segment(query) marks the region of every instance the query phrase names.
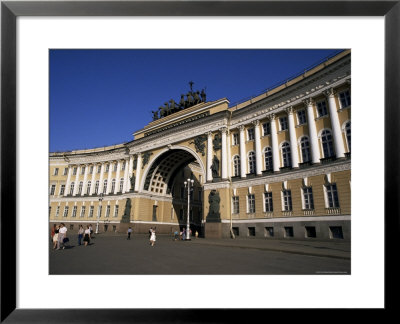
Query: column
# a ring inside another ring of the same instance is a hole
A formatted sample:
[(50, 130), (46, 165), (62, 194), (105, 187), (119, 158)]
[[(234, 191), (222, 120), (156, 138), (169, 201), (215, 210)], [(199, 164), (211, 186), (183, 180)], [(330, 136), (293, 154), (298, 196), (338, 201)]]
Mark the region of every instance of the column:
[[(138, 192), (139, 191), (139, 187), (141, 174), (142, 162), (142, 158), (141, 153), (138, 153), (137, 156), (137, 165), (135, 182), (134, 191)], [(133, 166), (133, 161), (132, 159), (129, 166), (130, 170), (130, 174), (132, 174)], [(131, 162), (132, 161), (132, 164)]]
[(68, 174), (65, 188), (64, 192), (64, 196), (67, 196), (69, 192), (70, 182), (71, 178), (72, 170), (71, 166), (68, 166)]
[(85, 171), (84, 175), (83, 186), (81, 194), (82, 197), (85, 194), (87, 186), (87, 180), (89, 165), (86, 164), (85, 167)]
[(275, 114), (272, 114), (268, 117), (270, 118), (271, 132), (272, 152), (273, 164), (273, 168), (274, 172), (279, 172), (280, 170), (279, 148), (277, 134), (276, 121)]
[(99, 194), (103, 192), (103, 184), (104, 168), (105, 164), (103, 161), (101, 164), (100, 178), (99, 181), (99, 189), (98, 194)]
[(111, 185), (112, 171), (113, 169), (112, 164), (113, 163), (109, 162), (109, 168), (107, 181), (107, 185), (106, 194), (109, 194), (111, 189)]
[(309, 131), (309, 135), (311, 148), (312, 163), (320, 163), (320, 153), (318, 144), (318, 140), (316, 126), (315, 122), (313, 104), (313, 99), (309, 98), (303, 101), (306, 104), (307, 108), (307, 115)]
[(228, 166), (228, 178), (231, 178), (232, 176), (232, 164), (231, 147), (231, 138), (229, 130), (227, 132), (227, 148), (228, 162), (227, 160)]
[(128, 191), (127, 186), (128, 186), (129, 178), (128, 169), (129, 171), (128, 165), (129, 167), (129, 160), (127, 159), (125, 159), (125, 165), (124, 176), (124, 180), (123, 191), (124, 193)]
[(114, 194), (117, 194), (118, 190), (119, 192), (120, 172), (121, 166), (121, 162), (119, 159), (117, 162), (117, 168), (116, 177), (115, 181), (116, 179)]
[(77, 165), (77, 169), (75, 179), (75, 184), (73, 194), (73, 196), (77, 196), (76, 195), (78, 191), (78, 187), (79, 183), (78, 184), (79, 178), (80, 168), (82, 167), (78, 166)]
[(211, 168), (212, 164), (212, 151), (213, 153), (212, 146), (212, 132), (208, 132), (207, 135), (207, 178), (207, 182), (211, 182), (213, 178), (212, 177), (212, 172)]
[(288, 116), (289, 132), (290, 142), (292, 161), (292, 167), (294, 168), (298, 168), (299, 166), (299, 159), (297, 143), (295, 126), (294, 119), (293, 111), (293, 107), (289, 107), (287, 110)]
[(93, 171), (91, 181), (91, 186), (89, 195), (93, 195), (95, 186), (95, 175), (97, 171), (97, 166), (95, 163), (93, 166)]
[(227, 127), (226, 129), (225, 127), (220, 129), (221, 133), (221, 158), (222, 162), (221, 173), (221, 178), (223, 179), (227, 179), (227, 137), (226, 139), (227, 132)]
[(338, 116), (335, 95), (333, 88), (331, 88), (325, 92), (324, 93), (328, 99), (328, 103), (331, 122), (332, 129), (334, 140), (334, 145), (337, 159), (338, 158), (343, 158), (344, 156), (344, 145), (342, 137), (340, 124)]
[(247, 167), (246, 169), (247, 163), (246, 153), (245, 142), (245, 128), (243, 125), (239, 127), (240, 134), (239, 132), (240, 155), (240, 161), (241, 177), (244, 178), (246, 177), (246, 173)]
[(261, 139), (260, 130), (260, 123), (258, 119), (257, 121), (253, 122), (255, 133), (255, 143), (256, 163), (256, 173), (257, 175), (261, 175), (262, 173), (262, 159), (261, 146), (261, 142), (260, 137)]

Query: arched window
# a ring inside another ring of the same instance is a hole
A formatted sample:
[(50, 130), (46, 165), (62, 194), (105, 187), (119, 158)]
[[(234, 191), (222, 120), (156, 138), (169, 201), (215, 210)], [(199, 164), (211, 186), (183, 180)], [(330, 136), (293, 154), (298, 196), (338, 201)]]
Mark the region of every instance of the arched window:
[(95, 193), (97, 196), (99, 189), (99, 180), (97, 180), (95, 184)]
[(112, 181), (111, 193), (114, 193), (115, 189), (116, 181), (114, 178)]
[(266, 147), (268, 148), (265, 148), (264, 152), (265, 170), (273, 170), (272, 150), (270, 147)]
[(291, 167), (291, 159), (290, 144), (286, 142), (283, 144), (282, 145), (282, 155), (283, 167)]
[(104, 179), (103, 186), (103, 194), (106, 194), (107, 188), (107, 181), (108, 183), (107, 178), (105, 181)]
[(75, 185), (73, 181), (70, 186), (70, 195), (73, 195), (74, 189), (74, 185)]
[(255, 154), (253, 151), (249, 153), (248, 162), (249, 160), (249, 173), (252, 174), (256, 172), (256, 159)]
[(234, 172), (234, 176), (239, 176), (240, 174), (240, 158), (237, 154), (236, 156), (234, 156), (233, 160)]
[(90, 194), (91, 186), (91, 181), (88, 181), (87, 186), (86, 194), (89, 195)]
[(350, 121), (346, 123), (345, 127), (345, 131), (348, 147), (349, 153), (351, 150), (351, 123)]
[(300, 142), (302, 158), (303, 163), (311, 161), (310, 145), (308, 137), (304, 136), (305, 137), (302, 137)]
[(120, 179), (119, 190), (121, 192), (123, 192), (124, 178), (122, 178)]
[(321, 135), (321, 140), (324, 154), (324, 158), (326, 158), (334, 156), (333, 143), (332, 139), (332, 135), (330, 131), (328, 130), (324, 130)]
[(81, 195), (82, 193), (83, 183), (82, 180), (79, 184), (78, 191), (78, 195)]

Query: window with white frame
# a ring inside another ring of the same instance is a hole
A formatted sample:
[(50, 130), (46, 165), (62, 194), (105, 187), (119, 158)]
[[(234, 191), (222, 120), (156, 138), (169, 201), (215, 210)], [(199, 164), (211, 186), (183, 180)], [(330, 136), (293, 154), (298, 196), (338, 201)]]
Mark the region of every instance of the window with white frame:
[(74, 167), (73, 170), (73, 175), (76, 175), (77, 171), (77, 167)]
[(75, 185), (73, 181), (70, 185), (70, 193), (68, 194), (73, 195), (74, 189), (74, 185)]
[(54, 171), (54, 176), (57, 176), (58, 174), (59, 168), (55, 168)]
[(282, 193), (282, 203), (283, 211), (292, 211), (292, 203), (291, 190), (283, 190)]
[(90, 206), (89, 212), (89, 216), (87, 217), (92, 218), (93, 217), (94, 211), (94, 206)]
[(68, 168), (64, 168), (63, 176), (64, 175), (65, 177), (68, 173)]
[(55, 194), (56, 185), (54, 184), (51, 185), (50, 194), (51, 196)]
[(65, 184), (62, 184), (60, 188), (60, 195), (64, 195), (65, 189)]
[(239, 197), (237, 196), (233, 196), (232, 199), (232, 213), (235, 214), (239, 214)]
[(339, 202), (337, 189), (336, 184), (330, 184), (326, 186), (325, 187), (326, 191), (327, 203), (328, 207), (331, 208), (336, 208), (340, 207)]
[(250, 128), (247, 130), (248, 136), (248, 141), (254, 140), (255, 136), (254, 135), (254, 128)]
[(93, 171), (94, 167), (95, 166), (91, 165), (89, 171), (90, 174), (93, 174)]
[(115, 205), (114, 210), (114, 217), (118, 217), (118, 215), (119, 205)]
[(271, 134), (271, 126), (270, 122), (265, 122), (267, 123), (263, 123), (262, 126), (263, 132), (263, 136), (266, 136)]
[(113, 171), (116, 172), (117, 170), (118, 163), (114, 163), (114, 167)]
[(80, 217), (83, 218), (85, 216), (86, 206), (82, 206), (81, 208)]
[(248, 161), (249, 165), (249, 173), (252, 174), (256, 172), (256, 158), (254, 150), (249, 153)]
[(81, 169), (81, 175), (84, 175), (86, 167), (84, 166), (82, 166)]
[(286, 116), (279, 118), (280, 130), (283, 131), (288, 129), (288, 120)]
[(240, 158), (237, 154), (236, 156), (234, 156), (233, 160), (233, 164), (234, 176), (239, 176), (240, 174)]
[(248, 204), (247, 208), (248, 206), (248, 213), (255, 213), (255, 195), (253, 194), (249, 194), (247, 197)]
[(350, 121), (346, 123), (345, 128), (345, 132), (348, 148), (349, 153), (351, 150), (351, 123)]
[(56, 217), (60, 216), (59, 215), (60, 210), (60, 206), (57, 206), (55, 216)]
[(101, 171), (101, 165), (98, 165), (97, 168), (97, 173), (100, 173)]
[(312, 187), (303, 187), (302, 189), (303, 193), (303, 197), (304, 209), (314, 209), (313, 194)]
[(95, 193), (97, 196), (99, 189), (99, 181), (98, 179), (95, 183)]
[(238, 145), (239, 143), (239, 135), (238, 133), (234, 133), (233, 135), (232, 133), (232, 141), (233, 145)]
[(111, 206), (109, 205), (107, 205), (106, 210), (105, 218), (106, 217), (107, 219), (110, 215)]
[(307, 120), (306, 117), (306, 112), (303, 108), (302, 110), (297, 111), (298, 123), (300, 125), (306, 124)]
[(123, 191), (124, 179), (125, 178), (121, 178), (120, 181), (119, 187), (119, 191), (122, 192)]
[(264, 195), (264, 204), (265, 212), (273, 212), (273, 207), (272, 192), (265, 192)]
[(106, 164), (105, 171), (104, 170), (105, 173), (109, 172), (110, 165), (108, 164)]
[(317, 107), (318, 117), (328, 116), (328, 112), (326, 102), (324, 99), (323, 101), (317, 102)]
[(268, 171), (273, 170), (273, 166), (272, 151), (271, 147), (266, 147), (264, 150), (264, 156), (265, 166), (265, 170)]
[(91, 181), (88, 181), (87, 183), (86, 194), (89, 195), (90, 194), (91, 186)]
[(126, 163), (125, 160), (122, 164), (122, 171), (124, 171), (126, 167)]
[(74, 206), (73, 208), (72, 217), (76, 217), (77, 211), (77, 206)]
[(64, 211), (63, 217), (67, 217), (68, 216), (69, 206), (65, 206)]
[(81, 195), (82, 193), (83, 186), (83, 182), (82, 181), (79, 183), (78, 190), (78, 195)]
[(107, 184), (108, 182), (106, 178), (103, 182), (103, 194), (105, 194), (107, 190)]
[(301, 152), (302, 158), (303, 163), (311, 161), (311, 155), (309, 139), (307, 136), (303, 136), (300, 141)]
[(290, 144), (287, 142), (286, 142), (282, 144), (282, 149), (281, 147), (282, 155), (283, 167), (291, 167), (291, 157)]
[(99, 205), (98, 208), (97, 213), (97, 217), (101, 218), (102, 210), (102, 205)]
[(342, 92), (340, 92), (339, 95), (340, 108), (345, 108), (350, 106), (351, 104), (351, 100), (350, 91), (348, 90)]
[(116, 179), (112, 179), (111, 193), (114, 193), (116, 184)]
[(326, 158), (334, 156), (335, 152), (334, 154), (332, 135), (330, 131), (331, 130), (323, 130), (323, 132), (321, 134), (321, 140), (323, 149), (324, 157), (325, 158)]

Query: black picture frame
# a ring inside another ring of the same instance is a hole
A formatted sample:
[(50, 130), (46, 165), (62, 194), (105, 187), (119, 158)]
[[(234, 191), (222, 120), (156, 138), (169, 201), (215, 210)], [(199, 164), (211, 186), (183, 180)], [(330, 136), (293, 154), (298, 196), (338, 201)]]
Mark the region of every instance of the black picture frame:
[[(266, 317), (265, 310), (223, 309), (178, 309), (137, 309), (16, 309), (16, 209), (16, 162), (16, 21), (17, 16), (382, 16), (385, 20), (385, 195), (385, 312), (396, 308), (396, 289), (399, 281), (395, 267), (389, 265), (390, 260), (399, 255), (396, 247), (400, 229), (399, 214), (399, 149), (400, 69), (399, 63), (400, 53), (400, 1), (348, 1), (124, 1), (120, 2), (104, 1), (1, 1), (1, 202), (1, 322), (10, 323), (83, 323), (94, 322), (108, 323), (189, 322), (204, 323), (234, 322), (244, 311), (248, 317), (251, 310), (251, 318)], [(376, 113), (380, 114), (381, 110), (377, 109)]]

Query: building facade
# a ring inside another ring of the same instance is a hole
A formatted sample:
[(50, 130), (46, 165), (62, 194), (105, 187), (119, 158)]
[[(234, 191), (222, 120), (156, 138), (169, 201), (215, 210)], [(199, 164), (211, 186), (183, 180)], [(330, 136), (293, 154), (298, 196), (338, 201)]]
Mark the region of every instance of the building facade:
[[(79, 224), (99, 225), (99, 231), (125, 232), (128, 226), (132, 226), (135, 233), (147, 233), (149, 227), (157, 226), (157, 233), (171, 233), (186, 226), (188, 214), (191, 229), (206, 237), (241, 237), (351, 240), (351, 52), (346, 50), (293, 79), (250, 100), (231, 106), (226, 98), (209, 102), (205, 101), (153, 120), (142, 129), (134, 133), (134, 140), (119, 145), (87, 150), (51, 153), (49, 158), (50, 224), (64, 222), (68, 228), (75, 230)], [(185, 182), (194, 180), (189, 200)]]

